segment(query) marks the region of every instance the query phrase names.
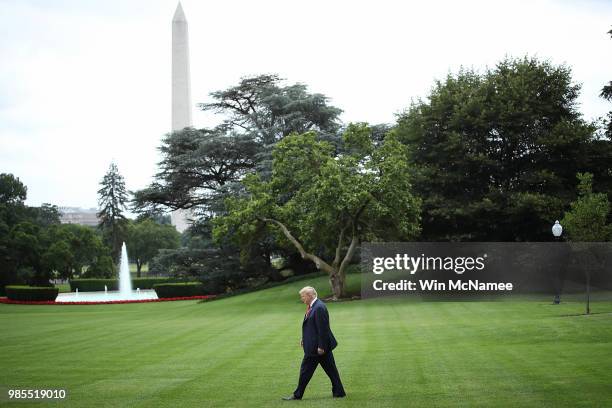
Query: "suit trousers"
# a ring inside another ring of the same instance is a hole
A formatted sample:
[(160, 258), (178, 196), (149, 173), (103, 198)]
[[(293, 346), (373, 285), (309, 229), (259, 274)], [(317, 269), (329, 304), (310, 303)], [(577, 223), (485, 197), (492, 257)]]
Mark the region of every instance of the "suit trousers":
[(332, 392), (333, 396), (340, 397), (346, 395), (336, 366), (332, 351), (331, 350), (322, 355), (311, 356), (305, 355), (301, 364), (299, 380), (298, 385), (294, 393), (295, 398), (301, 399), (309, 382), (313, 375), (319, 363), (320, 364), (331, 381), (332, 385)]

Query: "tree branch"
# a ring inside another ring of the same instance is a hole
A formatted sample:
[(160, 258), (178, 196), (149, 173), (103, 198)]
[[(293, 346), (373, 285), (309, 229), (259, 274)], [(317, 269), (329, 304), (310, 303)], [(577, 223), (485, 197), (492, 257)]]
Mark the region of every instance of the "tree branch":
[(317, 269), (321, 269), (329, 274), (333, 273), (334, 269), (322, 259), (315, 255), (307, 252), (306, 251), (298, 240), (293, 236), (285, 225), (279, 221), (274, 219), (268, 218), (258, 218), (264, 222), (270, 222), (275, 224), (280, 227), (284, 235), (289, 239), (299, 252), (303, 259), (307, 259), (315, 263)]
[(352, 229), (352, 237), (351, 242), (343, 260), (342, 261), (338, 270), (339, 274), (344, 274), (344, 272), (345, 268), (350, 261), (351, 260), (356, 248), (358, 241), (358, 235), (356, 226), (354, 225)]
[(344, 274), (344, 270), (352, 258), (359, 240), (359, 235), (357, 226), (359, 218), (369, 203), (371, 199), (367, 199), (360, 209), (358, 210), (353, 219), (352, 224), (352, 237), (351, 242), (343, 260), (338, 270), (339, 274)]
[(337, 268), (340, 262), (341, 254), (341, 249), (343, 244), (344, 236), (345, 232), (348, 227), (348, 225), (347, 225), (341, 230), (340, 234), (337, 247), (335, 253), (335, 257), (332, 263), (332, 268)]

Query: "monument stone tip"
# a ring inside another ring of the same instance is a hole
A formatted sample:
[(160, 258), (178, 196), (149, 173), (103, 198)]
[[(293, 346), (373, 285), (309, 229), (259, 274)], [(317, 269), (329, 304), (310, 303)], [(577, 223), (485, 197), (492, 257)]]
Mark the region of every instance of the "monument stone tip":
[(185, 21), (186, 23), (186, 18), (180, 1), (179, 0), (173, 19), (173, 21)]

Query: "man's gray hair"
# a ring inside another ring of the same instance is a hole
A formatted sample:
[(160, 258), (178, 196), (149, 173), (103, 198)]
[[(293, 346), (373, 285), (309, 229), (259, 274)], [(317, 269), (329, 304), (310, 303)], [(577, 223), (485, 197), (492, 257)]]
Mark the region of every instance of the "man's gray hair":
[(299, 292), (300, 295), (304, 293), (308, 293), (315, 296), (315, 297), (317, 296), (317, 292), (316, 291), (313, 287), (309, 286), (305, 286), (307, 287), (303, 287)]

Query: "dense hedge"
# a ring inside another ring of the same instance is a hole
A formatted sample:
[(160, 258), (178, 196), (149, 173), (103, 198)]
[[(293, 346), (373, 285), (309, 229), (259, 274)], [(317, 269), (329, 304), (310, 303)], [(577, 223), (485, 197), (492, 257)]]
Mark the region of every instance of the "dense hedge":
[(204, 285), (199, 282), (183, 282), (181, 283), (169, 283), (157, 284), (153, 285), (153, 288), (156, 292), (158, 298), (167, 298), (180, 297), (195, 296), (204, 295)]
[(153, 286), (156, 284), (173, 283), (184, 282), (184, 279), (171, 278), (165, 277), (158, 277), (156, 278), (136, 278), (132, 279), (132, 284), (134, 291), (136, 288), (145, 289), (153, 289)]
[(10, 285), (5, 287), (7, 297), (11, 300), (30, 301), (55, 301), (59, 291), (59, 289), (54, 287), (38, 287), (14, 285)]
[[(77, 287), (80, 293), (81, 292), (104, 291), (104, 285), (107, 285), (109, 291), (114, 290), (118, 290), (118, 279), (74, 279), (70, 281), (71, 292), (75, 292)], [(132, 287), (135, 291), (137, 288), (144, 289), (152, 289), (155, 284), (178, 282), (178, 279), (164, 277), (150, 278), (132, 278)]]
[(118, 279), (74, 279), (69, 281), (71, 291), (75, 292), (78, 287), (79, 292), (83, 292), (104, 291), (106, 285), (109, 291), (114, 290), (118, 290)]

